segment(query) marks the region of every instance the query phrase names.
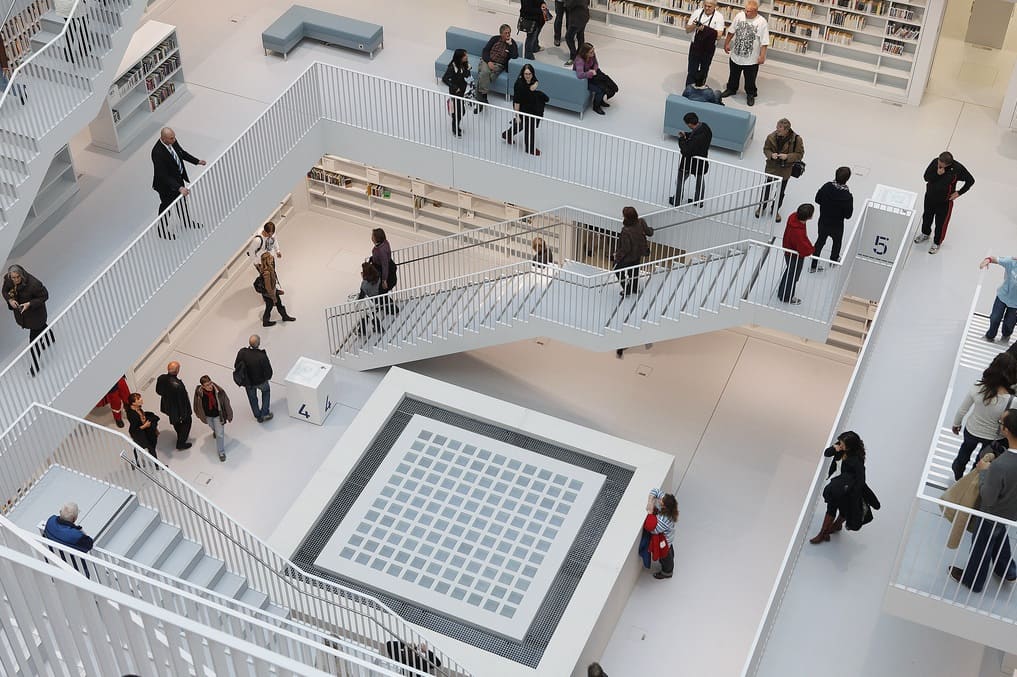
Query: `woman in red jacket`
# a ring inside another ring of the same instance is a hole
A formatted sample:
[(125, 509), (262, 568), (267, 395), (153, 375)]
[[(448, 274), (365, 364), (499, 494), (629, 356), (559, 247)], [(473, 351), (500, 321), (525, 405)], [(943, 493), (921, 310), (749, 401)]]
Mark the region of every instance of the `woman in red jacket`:
[(806, 222), (813, 217), (815, 209), (811, 203), (804, 203), (798, 207), (796, 213), (791, 215), (787, 221), (782, 244), (783, 248), (791, 251), (784, 254), (786, 265), (778, 290), (778, 294), (781, 301), (795, 305), (801, 304), (801, 299), (795, 297), (795, 289), (803, 268), (805, 259), (814, 253), (814, 247), (808, 237), (806, 226)]

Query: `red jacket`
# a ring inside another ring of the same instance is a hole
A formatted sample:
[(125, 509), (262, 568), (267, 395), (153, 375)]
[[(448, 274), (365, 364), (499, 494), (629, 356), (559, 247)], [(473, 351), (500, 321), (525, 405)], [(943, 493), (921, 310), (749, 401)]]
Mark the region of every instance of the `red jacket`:
[(782, 246), (787, 249), (797, 252), (800, 257), (804, 257), (811, 256), (814, 252), (814, 248), (808, 237), (805, 223), (801, 222), (798, 218), (796, 213), (792, 213), (787, 220)]

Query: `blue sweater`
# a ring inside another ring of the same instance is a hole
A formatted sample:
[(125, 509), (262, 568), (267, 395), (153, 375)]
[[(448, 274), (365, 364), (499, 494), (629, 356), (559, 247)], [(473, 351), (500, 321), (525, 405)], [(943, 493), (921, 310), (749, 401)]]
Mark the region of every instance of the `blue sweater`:
[(80, 526), (63, 520), (57, 515), (53, 515), (47, 520), (44, 532), (44, 536), (49, 539), (86, 553), (93, 548), (93, 539), (84, 533)]

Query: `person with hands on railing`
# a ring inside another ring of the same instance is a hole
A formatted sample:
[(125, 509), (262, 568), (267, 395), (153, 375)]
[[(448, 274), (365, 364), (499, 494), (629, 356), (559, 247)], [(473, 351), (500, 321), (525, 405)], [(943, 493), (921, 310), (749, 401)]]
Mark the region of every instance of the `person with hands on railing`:
[(990, 264), (1000, 265), (1004, 270), (1004, 279), (1002, 284), (998, 287), (990, 316), (990, 323), (984, 338), (993, 343), (1002, 322), (1002, 337), (1004, 341), (1009, 342), (1017, 321), (1017, 259), (1010, 257), (998, 257), (988, 256), (980, 262), (979, 269), (986, 270)]
[[(189, 195), (189, 190), (185, 185), (190, 182), (184, 162), (201, 166), (206, 165), (206, 161), (198, 159), (185, 151), (178, 142), (173, 129), (164, 126), (160, 133), (160, 138), (153, 147), (151, 153), (154, 174), (152, 187), (158, 194), (160, 198), (158, 213), (161, 216), (173, 201), (180, 197)], [(166, 221), (164, 217), (160, 222), (158, 232), (160, 237), (171, 240), (177, 237), (168, 231)], [(186, 211), (186, 202), (183, 207)]]
[(809, 541), (814, 544), (830, 541), (830, 535), (839, 531), (846, 522), (847, 529), (857, 531), (872, 519), (871, 510), (881, 508), (878, 499), (866, 483), (865, 466), (865, 445), (855, 431), (845, 431), (839, 435), (837, 441), (823, 452), (825, 456), (834, 458), (828, 474), (829, 480), (823, 492), (823, 497), (827, 507), (820, 532)]
[(462, 137), (461, 122), (462, 118), (465, 113), (465, 103), (462, 97), (466, 95), (468, 84), (467, 80), (471, 77), (470, 71), (469, 56), (465, 49), (459, 48), (454, 51), (453, 56), (447, 67), (446, 71), (442, 77), (442, 81), (448, 88), (449, 95), (456, 98), (449, 99), (449, 110), (452, 120), (452, 133), (458, 137)]
[(653, 235), (654, 229), (648, 226), (634, 207), (628, 206), (622, 209), (623, 221), (622, 228), (617, 241), (614, 259), (616, 275), (622, 287), (621, 297), (625, 297), (638, 292), (639, 280), (639, 272), (638, 265), (642, 258), (650, 254), (650, 246), (647, 238)]
[[(1017, 410), (1007, 409), (998, 420), (1008, 449), (990, 462), (987, 456), (978, 462), (977, 468), (981, 471), (979, 478), (979, 511), (1012, 521), (1017, 520)], [(994, 576), (1008, 582), (1017, 581), (1017, 566), (1011, 558), (1011, 551), (1008, 535), (1008, 526), (1004, 523), (973, 518), (973, 541), (967, 564), (964, 569), (952, 565), (948, 570), (951, 577), (974, 592), (980, 592), (985, 584), (991, 564)]]
[[(826, 183), (818, 190), (815, 199), (819, 208), (818, 227), (818, 235), (815, 244), (815, 256), (819, 256), (828, 238), (832, 240), (831, 261), (839, 262), (844, 230), (844, 222), (853, 215), (853, 197), (846, 184), (852, 175), (849, 167), (843, 166), (836, 169), (834, 180)], [(825, 270), (814, 257), (810, 266), (810, 273)]]
[(967, 393), (955, 413), (951, 431), (956, 435), (961, 434), (963, 425), (963, 439), (952, 465), (955, 480), (960, 480), (965, 473), (971, 454), (981, 445), (983, 453), (994, 440), (999, 438), (999, 417), (1012, 406), (1015, 394), (1014, 384), (1017, 384), (1017, 359), (1007, 351), (997, 355)]
[(778, 294), (781, 301), (793, 305), (801, 304), (801, 300), (795, 296), (796, 286), (800, 278), (805, 259), (814, 253), (814, 248), (808, 237), (806, 226), (807, 221), (811, 219), (814, 214), (814, 206), (810, 203), (803, 203), (788, 219), (783, 237), (782, 245), (784, 249), (793, 251), (784, 253), (786, 266), (779, 285)]

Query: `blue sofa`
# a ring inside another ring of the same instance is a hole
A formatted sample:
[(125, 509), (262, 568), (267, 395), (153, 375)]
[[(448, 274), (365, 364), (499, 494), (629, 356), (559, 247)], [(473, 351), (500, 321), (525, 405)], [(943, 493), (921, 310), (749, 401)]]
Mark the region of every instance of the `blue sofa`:
[(715, 104), (693, 101), (677, 94), (671, 94), (666, 99), (663, 128), (664, 135), (677, 136), (678, 132), (689, 130), (682, 119), (687, 112), (695, 112), (703, 123), (707, 123), (713, 132), (712, 146), (737, 151), (741, 157), (753, 136), (756, 116), (748, 111)]
[(559, 108), (579, 113), (580, 119), (591, 103), (592, 96), (588, 89), (586, 80), (578, 78), (574, 69), (520, 58), (510, 61), (508, 67), (508, 94), (510, 95), (523, 66), (528, 63), (532, 65), (540, 85), (540, 89), (549, 97), (548, 106)]
[(367, 53), (373, 58), (375, 52), (383, 46), (383, 30), (382, 26), (294, 4), (262, 33), (263, 47), (265, 51), (279, 53), (285, 57), (303, 38), (310, 38), (324, 43), (345, 47)]
[[(451, 26), (446, 30), (445, 43), (446, 49), (435, 61), (435, 78), (440, 81), (446, 70), (455, 49), (461, 48), (466, 50), (469, 56), (473, 75), (476, 79), (479, 73), (479, 66), (483, 50), (488, 41), (496, 33), (486, 34), (471, 30)], [(504, 73), (500, 73), (492, 80), (491, 91), (507, 92), (504, 86), (505, 78)], [(499, 83), (503, 86), (499, 87), (495, 84)]]

